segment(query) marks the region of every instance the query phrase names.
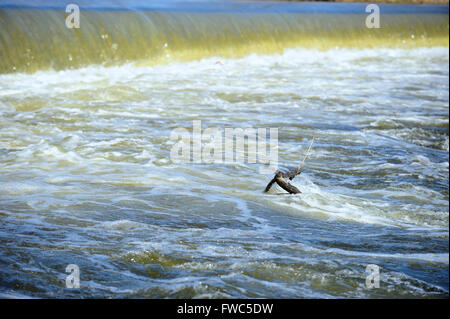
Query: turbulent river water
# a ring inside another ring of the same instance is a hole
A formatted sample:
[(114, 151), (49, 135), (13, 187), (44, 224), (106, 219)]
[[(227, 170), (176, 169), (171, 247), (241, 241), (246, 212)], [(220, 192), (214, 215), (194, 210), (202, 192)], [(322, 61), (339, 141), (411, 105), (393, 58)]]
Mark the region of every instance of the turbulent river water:
[[(80, 29), (66, 29), (64, 7), (43, 2), (32, 8), (1, 3), (0, 14), (0, 279), (0, 297), (226, 298), (257, 297), (280, 298), (357, 298), (448, 297), (449, 133), (449, 92), (448, 6), (382, 6), (381, 29), (366, 29), (364, 5), (235, 3), (194, 5), (126, 9), (111, 7), (81, 9)], [(292, 183), (303, 192), (298, 195), (279, 195), (281, 188), (262, 193), (273, 174), (260, 172), (260, 163), (174, 163), (170, 155), (176, 141), (170, 137), (174, 130), (184, 127), (191, 135), (195, 121), (201, 121), (201, 129), (250, 128), (278, 128), (278, 169), (293, 169), (300, 163), (313, 136), (315, 140), (302, 172)], [(71, 263), (80, 268), (80, 289), (66, 289), (66, 268)], [(379, 288), (368, 289), (366, 266), (378, 265), (380, 276)]]

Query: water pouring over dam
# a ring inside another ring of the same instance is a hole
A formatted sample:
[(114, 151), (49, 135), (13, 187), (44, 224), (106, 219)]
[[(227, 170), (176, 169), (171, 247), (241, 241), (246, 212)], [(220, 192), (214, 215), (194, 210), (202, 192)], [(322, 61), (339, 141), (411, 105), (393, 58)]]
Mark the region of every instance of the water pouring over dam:
[(284, 49), (297, 47), (326, 49), (338, 47), (351, 48), (400, 47), (406, 48), (441, 45), (448, 45), (448, 8), (429, 6), (415, 12), (404, 6), (382, 6), (382, 27), (378, 29), (367, 29), (365, 22), (367, 15), (364, 4), (349, 4), (343, 9), (317, 5), (313, 6), (271, 4), (263, 6), (257, 3), (249, 3), (220, 6), (213, 3), (205, 6), (185, 5), (185, 11), (169, 7), (159, 11), (151, 7), (108, 6), (104, 7), (80, 6), (82, 28), (70, 29), (65, 26), (66, 13), (64, 7), (54, 8), (7, 6), (0, 9), (0, 39), (2, 46), (0, 53), (0, 72), (31, 72), (51, 68), (59, 70), (95, 64), (118, 65), (132, 61), (144, 65), (154, 65), (176, 61), (185, 62), (213, 56), (237, 58), (253, 53), (260, 54), (281, 53)]

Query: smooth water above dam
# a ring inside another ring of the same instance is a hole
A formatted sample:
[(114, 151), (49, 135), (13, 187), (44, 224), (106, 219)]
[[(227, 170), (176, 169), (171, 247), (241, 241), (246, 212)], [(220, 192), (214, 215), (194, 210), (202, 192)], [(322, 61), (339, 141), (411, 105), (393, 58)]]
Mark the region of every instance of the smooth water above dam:
[[(0, 2), (0, 297), (201, 298), (355, 298), (448, 297), (449, 133), (449, 93), (448, 6), (381, 5), (381, 29), (367, 29), (365, 4), (236, 2), (132, 3), (103, 2), (95, 6), (80, 2), (80, 29), (67, 29), (65, 6), (61, 1), (15, 2)], [(170, 155), (174, 145), (171, 133), (181, 127), (193, 134), (193, 121), (201, 121), (202, 130), (234, 128), (278, 128), (278, 168), (293, 169), (300, 163), (313, 136), (315, 140), (301, 174), (291, 182), (303, 192), (299, 195), (276, 195), (278, 188), (265, 195), (262, 191), (274, 174), (261, 174), (259, 163), (173, 163)], [(66, 289), (66, 266), (73, 263), (80, 267), (80, 289)], [(366, 268), (370, 263), (380, 267), (380, 288), (366, 288)]]

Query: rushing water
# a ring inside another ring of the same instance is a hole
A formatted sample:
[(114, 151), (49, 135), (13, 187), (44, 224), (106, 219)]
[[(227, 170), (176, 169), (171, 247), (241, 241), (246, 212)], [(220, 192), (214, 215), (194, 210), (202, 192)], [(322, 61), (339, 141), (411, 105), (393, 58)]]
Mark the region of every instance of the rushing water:
[[(24, 9), (7, 6), (0, 10), (0, 21), (11, 21), (1, 26), (0, 131), (0, 297), (132, 297), (168, 298), (268, 297), (277, 298), (320, 297), (448, 297), (449, 133), (449, 94), (448, 7), (422, 14), (398, 13), (402, 18), (391, 16), (391, 29), (367, 40), (366, 28), (338, 35), (330, 25), (343, 22), (338, 9), (355, 10), (351, 5), (320, 5), (321, 10), (333, 9), (335, 14), (321, 21), (334, 21), (324, 29), (302, 14), (302, 5), (255, 7), (254, 3), (213, 8), (201, 12), (140, 9), (136, 11), (99, 9), (89, 11), (77, 39), (84, 39), (71, 55), (64, 45), (64, 14), (57, 8)], [(259, 173), (260, 164), (244, 163), (239, 164), (173, 163), (169, 155), (176, 141), (170, 139), (172, 130), (183, 127), (192, 132), (193, 120), (201, 120), (202, 128), (278, 128), (279, 168), (293, 168), (300, 164), (312, 137), (316, 138), (301, 175), (292, 182), (303, 194), (280, 196), (278, 188), (265, 195), (262, 191), (273, 175)], [(80, 289), (66, 289), (66, 265), (75, 263), (80, 269)], [(380, 266), (380, 288), (366, 288), (367, 264)], [(350, 19), (349, 24), (364, 23), (365, 12)], [(142, 32), (143, 24), (151, 22), (152, 26)], [(405, 12), (419, 7), (401, 6)]]

